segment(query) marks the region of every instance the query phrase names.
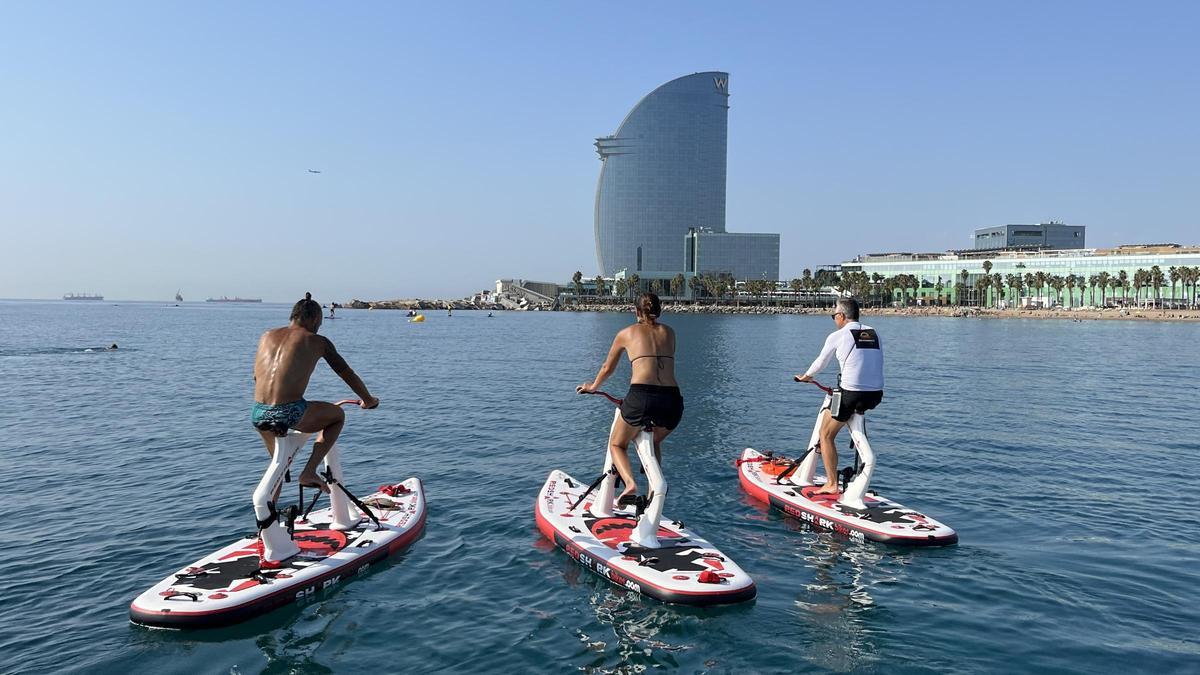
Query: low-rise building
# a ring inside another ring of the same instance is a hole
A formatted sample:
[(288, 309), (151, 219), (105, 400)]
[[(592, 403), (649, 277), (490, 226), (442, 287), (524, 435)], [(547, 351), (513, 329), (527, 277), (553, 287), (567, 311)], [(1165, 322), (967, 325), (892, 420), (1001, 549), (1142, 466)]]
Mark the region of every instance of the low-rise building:
[(762, 279), (774, 281), (779, 279), (779, 257), (780, 235), (771, 233), (741, 233), (719, 232), (706, 228), (690, 228), (684, 239), (684, 272), (687, 276), (728, 274), (737, 280), (755, 280)]
[[(1035, 298), (1038, 304), (1060, 302), (1065, 306), (1081, 305), (1130, 304), (1153, 301), (1171, 304), (1195, 302), (1196, 275), (1200, 273), (1200, 247), (1174, 244), (1140, 244), (1105, 248), (1054, 250), (1035, 250), (962, 251), (943, 253), (891, 253), (862, 255), (841, 264), (842, 272), (863, 272), (875, 284), (905, 275), (916, 279), (916, 285), (909, 293), (921, 302), (959, 304), (1024, 304), (1022, 299)], [(985, 283), (980, 283), (986, 273), (991, 278)]]
[(994, 227), (976, 229), (973, 238), (975, 250), (1015, 249), (1049, 249), (1054, 250), (1081, 249), (1085, 247), (1085, 226), (1073, 226), (1058, 222), (1052, 222), (1029, 225), (1019, 224), (1011, 224)]

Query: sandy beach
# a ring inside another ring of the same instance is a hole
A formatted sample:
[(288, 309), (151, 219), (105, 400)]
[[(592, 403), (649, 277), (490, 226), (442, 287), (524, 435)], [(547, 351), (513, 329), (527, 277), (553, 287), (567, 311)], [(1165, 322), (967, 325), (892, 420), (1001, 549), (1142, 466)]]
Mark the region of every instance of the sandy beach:
[[(1107, 320), (1163, 321), (1200, 321), (1200, 309), (1083, 308), (1063, 309), (1000, 309), (948, 306), (941, 307), (927, 306), (892, 308), (862, 307), (863, 316), (913, 316), (966, 318), (1055, 319), (1078, 321)], [(783, 314), (799, 314), (826, 315), (831, 310), (827, 307), (813, 308), (752, 305), (733, 305), (683, 304), (663, 303), (664, 313), (710, 313), (764, 315)], [(633, 312), (633, 304), (581, 304), (564, 307), (565, 311), (606, 311)]]

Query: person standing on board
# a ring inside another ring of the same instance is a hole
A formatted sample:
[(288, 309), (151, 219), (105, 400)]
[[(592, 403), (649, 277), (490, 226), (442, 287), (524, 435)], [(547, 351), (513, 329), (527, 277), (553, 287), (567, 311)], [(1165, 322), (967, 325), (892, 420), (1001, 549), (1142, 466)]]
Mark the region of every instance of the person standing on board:
[(616, 335), (605, 360), (593, 381), (579, 385), (576, 389), (579, 394), (596, 392), (617, 368), (622, 351), (630, 357), (632, 373), (630, 387), (620, 408), (620, 420), (614, 423), (609, 442), (615, 466), (626, 487), (617, 501), (636, 496), (636, 484), (627, 451), (628, 445), (643, 428), (653, 427), (654, 454), (661, 464), (661, 443), (679, 424), (685, 406), (674, 375), (675, 332), (670, 327), (657, 321), (662, 311), (660, 299), (653, 293), (644, 293), (639, 296), (635, 309), (637, 322), (623, 329)]
[(329, 365), (361, 399), (361, 407), (371, 409), (379, 406), (379, 400), (371, 395), (367, 387), (336, 350), (331, 340), (317, 334), (322, 322), (322, 307), (307, 294), (293, 306), (288, 326), (268, 330), (260, 338), (254, 365), (255, 401), (251, 414), (251, 421), (262, 437), (270, 455), (273, 451), (275, 437), (285, 435), (292, 429), (307, 433), (320, 433), (310, 458), (299, 477), (300, 485), (328, 491), (328, 487), (317, 473), (317, 468), (335, 442), (343, 427), (344, 413), (336, 404), (320, 401), (307, 401), (303, 398), (310, 378), (319, 360), (323, 358)]
[(835, 437), (855, 413), (863, 414), (881, 403), (883, 392), (883, 356), (880, 340), (874, 329), (859, 322), (859, 305), (854, 298), (842, 298), (837, 301), (832, 317), (837, 327), (827, 338), (820, 354), (803, 375), (794, 376), (797, 382), (809, 382), (829, 364), (836, 355), (840, 367), (839, 384), (841, 391), (840, 409), (837, 415), (831, 415), (828, 408), (822, 411), (819, 448), (826, 471), (827, 482), (815, 493), (838, 493), (838, 469)]

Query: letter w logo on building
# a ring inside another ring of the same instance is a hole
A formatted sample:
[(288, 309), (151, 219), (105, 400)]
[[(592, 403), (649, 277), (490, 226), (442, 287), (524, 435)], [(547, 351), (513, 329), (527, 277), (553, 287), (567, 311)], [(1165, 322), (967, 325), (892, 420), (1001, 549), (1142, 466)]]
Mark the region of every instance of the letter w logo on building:
[(728, 78), (714, 77), (714, 84), (716, 88), (719, 92), (728, 93)]

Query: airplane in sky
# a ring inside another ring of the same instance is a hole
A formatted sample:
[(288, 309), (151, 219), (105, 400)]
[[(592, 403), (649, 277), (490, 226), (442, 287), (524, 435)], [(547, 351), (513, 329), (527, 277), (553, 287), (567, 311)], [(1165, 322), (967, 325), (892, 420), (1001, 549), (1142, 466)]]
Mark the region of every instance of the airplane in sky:
[(315, 174), (319, 174), (322, 172), (318, 170), (309, 169), (307, 171), (310, 173)]

